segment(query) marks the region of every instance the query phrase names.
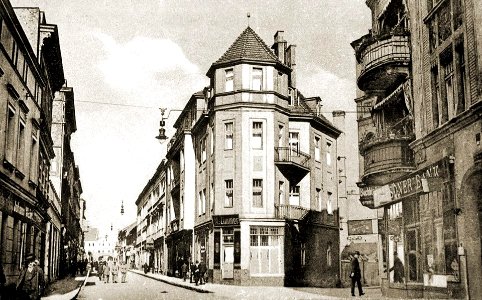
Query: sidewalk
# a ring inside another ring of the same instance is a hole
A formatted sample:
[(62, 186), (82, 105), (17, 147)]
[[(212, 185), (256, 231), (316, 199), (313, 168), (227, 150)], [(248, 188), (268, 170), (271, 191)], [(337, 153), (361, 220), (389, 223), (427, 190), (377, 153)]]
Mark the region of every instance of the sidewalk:
[(189, 280), (184, 281), (180, 278), (173, 277), (169, 277), (165, 275), (154, 273), (145, 273), (139, 270), (128, 270), (131, 272), (173, 285), (203, 293), (214, 293), (218, 296), (240, 299), (260, 299), (261, 296), (265, 300), (298, 299), (383, 299), (381, 292), (379, 287), (365, 288), (364, 290), (366, 295), (362, 297), (351, 297), (350, 288), (298, 288), (263, 286), (244, 286), (228, 285), (208, 283), (196, 286), (194, 283), (190, 283)]
[(81, 282), (77, 288), (67, 293), (61, 294), (55, 294), (43, 297), (40, 298), (43, 300), (71, 300), (76, 298), (80, 292), (81, 290), (85, 285), (86, 281), (90, 274), (90, 270), (86, 276), (80, 276), (75, 278), (75, 280)]

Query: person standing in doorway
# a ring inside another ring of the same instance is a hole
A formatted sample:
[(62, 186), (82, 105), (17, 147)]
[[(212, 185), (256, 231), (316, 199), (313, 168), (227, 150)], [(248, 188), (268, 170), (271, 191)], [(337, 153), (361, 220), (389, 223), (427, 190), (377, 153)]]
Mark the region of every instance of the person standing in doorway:
[(357, 250), (353, 256), (353, 258), (351, 264), (351, 270), (350, 277), (352, 282), (351, 287), (351, 295), (355, 297), (355, 283), (357, 284), (359, 293), (360, 296), (364, 295), (361, 284), (361, 270), (360, 268), (358, 259), (360, 254)]

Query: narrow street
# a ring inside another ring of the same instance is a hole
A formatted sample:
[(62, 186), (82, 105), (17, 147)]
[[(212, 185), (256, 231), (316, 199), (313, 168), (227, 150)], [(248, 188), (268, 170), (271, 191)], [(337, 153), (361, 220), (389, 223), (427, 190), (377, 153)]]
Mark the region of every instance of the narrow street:
[(211, 293), (201, 293), (178, 287), (171, 285), (130, 272), (128, 274), (126, 283), (106, 283), (99, 281), (98, 277), (93, 276), (89, 277), (86, 284), (82, 289), (77, 299), (98, 299), (107, 300), (114, 299), (118, 300), (127, 299), (134, 299), (138, 300), (147, 299), (227, 299)]

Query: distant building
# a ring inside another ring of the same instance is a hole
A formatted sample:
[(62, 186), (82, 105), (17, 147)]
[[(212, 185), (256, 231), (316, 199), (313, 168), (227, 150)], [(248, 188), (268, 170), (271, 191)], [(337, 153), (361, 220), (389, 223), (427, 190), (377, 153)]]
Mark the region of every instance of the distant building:
[(112, 230), (104, 234), (100, 233), (97, 228), (89, 228), (89, 230), (85, 232), (84, 243), (83, 247), (87, 255), (91, 257), (93, 261), (97, 261), (101, 259), (105, 261), (109, 260), (113, 260), (117, 257), (115, 248), (117, 243), (117, 237)]

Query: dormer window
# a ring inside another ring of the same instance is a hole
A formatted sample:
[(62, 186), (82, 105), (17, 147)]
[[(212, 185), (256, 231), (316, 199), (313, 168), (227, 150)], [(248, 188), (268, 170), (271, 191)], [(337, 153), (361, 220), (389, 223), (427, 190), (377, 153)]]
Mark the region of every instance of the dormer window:
[(262, 85), (263, 69), (261, 68), (253, 68), (252, 73), (252, 85), (251, 83), (252, 90), (256, 90), (260, 91), (262, 89)]
[(226, 78), (225, 87), (225, 92), (229, 92), (233, 91), (234, 87), (234, 76), (233, 69), (226, 69), (225, 72), (225, 80)]

